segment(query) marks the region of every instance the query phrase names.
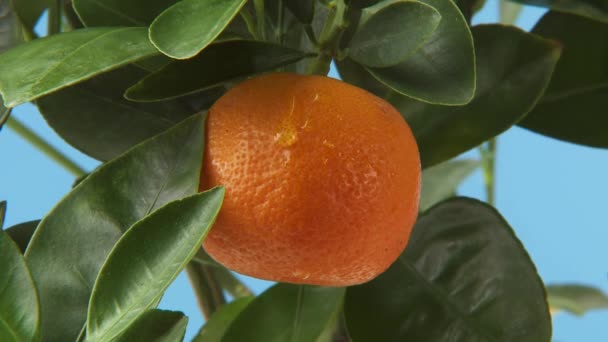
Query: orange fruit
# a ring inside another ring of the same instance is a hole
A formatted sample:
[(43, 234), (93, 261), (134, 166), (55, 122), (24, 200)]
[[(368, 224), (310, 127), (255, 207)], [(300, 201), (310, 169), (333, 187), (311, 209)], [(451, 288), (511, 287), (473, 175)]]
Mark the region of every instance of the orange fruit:
[(242, 274), (275, 281), (333, 286), (346, 286), (369, 281), (387, 269), (401, 253), (407, 242), (418, 211), (421, 171), (418, 149), (410, 129), (399, 113), (385, 101), (359, 88), (331, 78), (284, 73), (272, 73), (249, 79), (231, 89), (212, 106), (208, 113), (205, 157), (201, 174), (201, 190), (224, 184), (226, 191), (223, 206), (204, 244), (206, 251), (221, 264)]

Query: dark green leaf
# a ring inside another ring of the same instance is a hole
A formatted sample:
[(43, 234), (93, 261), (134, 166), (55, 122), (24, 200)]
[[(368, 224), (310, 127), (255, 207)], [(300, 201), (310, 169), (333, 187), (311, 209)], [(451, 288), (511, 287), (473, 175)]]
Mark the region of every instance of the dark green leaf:
[(441, 20), (441, 14), (432, 7), (421, 2), (415, 1), (406, 1), (392, 0), (381, 2), (377, 5), (363, 9), (359, 28), (352, 38), (350, 45), (349, 55), (353, 60), (370, 67), (386, 67), (393, 66), (404, 61), (419, 49), (423, 45), (438, 26)]
[[(140, 101), (154, 101), (173, 98), (202, 91), (257, 73), (272, 70), (278, 67), (293, 63), (311, 54), (269, 43), (250, 41), (229, 41), (212, 45), (199, 55), (189, 60), (174, 62), (145, 78), (135, 85), (127, 90), (125, 96), (131, 100)], [(171, 83), (171, 87), (166, 86)]]
[(305, 342), (316, 341), (324, 332), (328, 326), (334, 324), (340, 310), (344, 293), (344, 288), (320, 287), (280, 283), (272, 287), (251, 302), (232, 323), (224, 335), (222, 342), (281, 342), (285, 341), (298, 342)]
[(39, 311), (38, 298), (35, 286), (25, 261), (18, 247), (8, 235), (0, 229), (0, 282), (1, 286), (0, 299), (0, 341), (13, 341), (17, 342), (26, 341), (35, 341), (39, 340)]
[(26, 257), (40, 293), (42, 316), (42, 336), (46, 341), (74, 341), (86, 320), (87, 308), (92, 288), (100, 268), (112, 248), (123, 232), (146, 215), (169, 202), (197, 192), (204, 145), (204, 125), (202, 116), (196, 115), (173, 128), (138, 145), (120, 157), (106, 164), (91, 174), (70, 192), (41, 222), (26, 252)]
[(149, 30), (150, 41), (163, 53), (172, 58), (181, 59), (191, 58), (200, 52), (218, 36), (236, 15), (247, 0), (181, 0), (160, 14), (152, 23)]
[(608, 23), (608, 2), (605, 0), (510, 0), (529, 5), (540, 6), (553, 9), (557, 11), (571, 13)]
[(176, 101), (148, 104), (132, 102), (125, 99), (123, 93), (127, 88), (149, 73), (132, 66), (123, 68), (100, 75), (92, 79), (47, 95), (37, 101), (38, 108), (51, 127), (66, 141), (86, 154), (100, 160), (109, 160), (121, 154), (134, 145), (167, 129), (194, 112), (184, 104)]
[(188, 321), (188, 319), (183, 313), (179, 312), (168, 311), (152, 309), (147, 311), (129, 327), (124, 333), (114, 340), (116, 342), (182, 342)]
[(0, 55), (0, 91), (4, 98), (6, 107), (13, 107), (24, 102), (30, 101), (41, 96), (104, 72), (157, 53), (156, 49), (150, 43), (147, 37), (145, 28), (94, 28), (74, 31), (36, 40), (16, 47)]
[(469, 105), (458, 107), (451, 107), (425, 104), (396, 94), (388, 99), (402, 114), (410, 125), (419, 145), (423, 167), (428, 167), (452, 158), (507, 130), (530, 111), (546, 89), (560, 54), (560, 47), (552, 42), (530, 34), (513, 27), (497, 25), (480, 25), (473, 29), (476, 45), (478, 83), (474, 100)]
[(466, 20), (470, 22), (473, 15), (485, 6), (486, 0), (455, 0), (455, 2), (459, 8)]
[(548, 136), (571, 142), (590, 146), (608, 148), (608, 136), (605, 129), (608, 125), (608, 116), (605, 111), (608, 106), (608, 39), (608, 25), (588, 19), (569, 14), (549, 12), (536, 25), (533, 32), (547, 38), (556, 40), (563, 45), (563, 53), (547, 90), (537, 105), (520, 124), (523, 127)]
[(167, 288), (183, 269), (200, 248), (220, 209), (224, 195), (224, 189), (220, 187), (169, 203), (136, 223), (123, 235), (112, 250), (100, 271), (93, 290), (89, 307), (87, 322), (87, 339), (100, 342), (111, 341), (125, 330), (139, 317), (158, 302)]
[(0, 201), (0, 231), (3, 227), (6, 213), (7, 202), (5, 201)]
[(226, 331), (231, 324), (236, 318), (254, 298), (253, 296), (239, 298), (228, 304), (223, 306), (211, 316), (193, 340), (193, 342), (221, 342)]
[(312, 21), (314, 16), (316, 0), (282, 0), (293, 14), (301, 23), (306, 24), (310, 24)]
[(40, 222), (40, 220), (34, 220), (21, 223), (8, 228), (5, 231), (13, 240), (17, 245), (21, 251), (21, 253), (25, 253), (28, 245), (34, 233)]
[(364, 67), (350, 59), (346, 57), (343, 61), (335, 61), (341, 80), (350, 83), (366, 90), (376, 95), (376, 96), (384, 98), (388, 94), (392, 92), (389, 88), (374, 78)]
[(148, 26), (164, 10), (178, 1), (176, 0), (131, 0), (127, 1), (121, 0), (73, 0), (72, 4), (81, 21), (87, 26)]
[(387, 271), (371, 282), (348, 288), (344, 308), (349, 331), (354, 341), (412, 341), (439, 342), (452, 341), (483, 342), (490, 341), (549, 342), (551, 338), (551, 322), (543, 285), (530, 258), (508, 224), (495, 209), (477, 200), (458, 198), (443, 202), (432, 208), (419, 218), (405, 251)]
[(437, 28), (425, 44), (413, 55), (404, 62), (392, 67), (384, 68), (368, 68), (374, 77), (399, 93), (424, 102), (449, 105), (460, 105), (468, 103), (472, 98), (475, 92), (475, 56), (473, 48), (473, 42), (469, 28), (457, 6), (450, 0), (419, 0), (436, 9), (441, 15), (441, 20)]
[(563, 285), (551, 285), (547, 286), (548, 300), (552, 312), (564, 310), (576, 315), (583, 315), (589, 311), (599, 309), (608, 309), (608, 296), (600, 290), (596, 288), (577, 284), (565, 284)]
[(43, 12), (47, 9), (50, 0), (13, 0), (7, 1), (3, 1), (6, 3), (10, 2), (20, 20), (24, 26), (29, 32), (33, 32), (35, 26)]
[(476, 160), (467, 159), (448, 161), (426, 169), (422, 172), (422, 182), (419, 211), (424, 212), (434, 205), (446, 199), (454, 194), (460, 184), (465, 179), (475, 170), (479, 167), (480, 163)]
[(11, 6), (11, 1), (7, 0), (0, 0), (0, 53), (7, 50), (21, 42), (23, 38), (23, 34), (21, 25)]

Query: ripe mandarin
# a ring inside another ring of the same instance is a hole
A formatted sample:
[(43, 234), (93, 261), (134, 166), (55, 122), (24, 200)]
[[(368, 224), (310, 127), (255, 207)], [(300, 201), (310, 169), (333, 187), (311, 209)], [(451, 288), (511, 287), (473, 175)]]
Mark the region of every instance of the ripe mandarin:
[(201, 175), (201, 190), (224, 184), (226, 191), (223, 206), (214, 225), (204, 243), (204, 248), (213, 258), (227, 267), (243, 274), (274, 281), (332, 286), (346, 286), (369, 281), (387, 269), (398, 257), (406, 245), (418, 212), (421, 170), (418, 149), (411, 131), (399, 113), (385, 101), (363, 90), (343, 82), (323, 76), (310, 76), (287, 73), (274, 73), (255, 77), (232, 88), (213, 105), (208, 114), (205, 157)]

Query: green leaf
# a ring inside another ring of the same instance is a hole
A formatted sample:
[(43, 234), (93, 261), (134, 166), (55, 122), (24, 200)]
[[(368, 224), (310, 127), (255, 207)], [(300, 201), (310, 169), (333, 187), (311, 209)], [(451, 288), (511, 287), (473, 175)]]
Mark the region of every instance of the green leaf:
[(548, 84), (560, 54), (560, 47), (555, 43), (527, 33), (514, 27), (498, 25), (481, 25), (473, 28), (476, 45), (478, 83), (474, 100), (466, 106), (452, 107), (425, 104), (397, 94), (387, 98), (402, 114), (411, 127), (419, 146), (423, 167), (428, 167), (450, 159), (505, 131), (520, 120), (531, 110), (542, 95)]
[(8, 342), (35, 341), (39, 341), (39, 312), (38, 297), (32, 277), (24, 259), (18, 247), (6, 233), (0, 229), (0, 282), (2, 285), (0, 295), (0, 341), (4, 341)]
[(27, 31), (33, 32), (35, 26), (43, 12), (47, 9), (50, 0), (13, 0), (7, 1), (5, 0), (5, 4), (6, 3), (10, 2), (12, 7)]
[(75, 340), (85, 322), (90, 295), (99, 270), (110, 251), (123, 232), (146, 215), (169, 202), (197, 192), (204, 147), (204, 121), (200, 115), (196, 115), (173, 128), (138, 145), (123, 155), (105, 164), (87, 177), (66, 196), (41, 222), (26, 252), (26, 257), (40, 294), (42, 315), (42, 336), (46, 341), (66, 341)]
[(602, 309), (608, 309), (608, 296), (603, 292), (597, 288), (576, 284), (565, 284), (561, 285), (547, 285), (548, 301), (552, 312), (562, 310), (564, 310), (576, 315), (580, 316), (591, 310)]
[(379, 97), (383, 98), (392, 91), (373, 77), (364, 67), (349, 58), (346, 58), (341, 61), (336, 61), (335, 63), (341, 79), (346, 82), (350, 83), (366, 90), (374, 94)]
[(533, 32), (547, 38), (556, 40), (563, 45), (563, 53), (547, 90), (537, 105), (524, 120), (520, 122), (520, 126), (551, 137), (571, 142), (590, 146), (608, 148), (608, 138), (605, 127), (608, 127), (608, 116), (605, 109), (608, 105), (608, 64), (606, 60), (608, 53), (608, 25), (588, 19), (569, 14), (549, 12), (534, 27)]
[(22, 253), (24, 254), (31, 239), (31, 238), (39, 224), (41, 220), (34, 220), (21, 223), (8, 228), (5, 231), (12, 239), (17, 245)]
[(392, 67), (382, 68), (368, 68), (372, 75), (387, 86), (402, 94), (421, 101), (432, 103), (448, 105), (462, 105), (468, 103), (472, 98), (475, 92), (475, 56), (473, 48), (473, 42), (469, 28), (457, 6), (450, 0), (419, 0), (435, 9), (441, 14), (441, 20), (438, 26), (426, 43), (404, 62)]
[(477, 200), (461, 198), (445, 201), (430, 209), (418, 219), (405, 251), (387, 271), (371, 282), (348, 288), (344, 308), (348, 329), (354, 341), (423, 341), (427, 342), (462, 341), (490, 341), (549, 342), (551, 338), (551, 319), (545, 296), (544, 287), (529, 256), (509, 225), (494, 208)]
[(459, 185), (474, 171), (479, 167), (480, 161), (469, 159), (448, 161), (426, 169), (422, 173), (422, 182), (419, 211), (424, 212), (434, 205), (454, 195)]
[(11, 1), (5, 0), (0, 3), (0, 53), (5, 51), (20, 43), (23, 39), (23, 34), (20, 21), (18, 19), (11, 5)]
[(169, 203), (133, 225), (121, 238), (111, 252), (99, 273), (93, 290), (89, 307), (87, 323), (87, 341), (111, 341), (125, 330), (148, 309), (154, 306), (160, 299), (167, 288), (197, 252), (220, 210), (225, 191), (221, 186), (211, 190)]
[(147, 37), (145, 28), (94, 28), (78, 30), (32, 41), (18, 46), (0, 55), (0, 91), (4, 98), (6, 107), (13, 107), (17, 105), (37, 98), (41, 96), (104, 72), (157, 53), (156, 49), (150, 43)]
[(521, 13), (523, 6), (519, 4), (512, 3), (506, 0), (500, 0), (499, 15), (500, 13), (500, 23), (505, 24), (514, 24)]
[(314, 16), (315, 10), (315, 4), (316, 0), (280, 0), (284, 2), (294, 16), (303, 24), (311, 24)]
[(192, 342), (221, 342), (226, 331), (231, 324), (236, 318), (249, 304), (255, 298), (252, 296), (248, 296), (237, 299), (230, 303), (223, 306), (211, 316), (199, 332)]
[[(125, 96), (129, 99), (137, 101), (154, 101), (174, 98), (206, 90), (254, 74), (271, 70), (297, 61), (311, 54), (269, 43), (250, 41), (229, 41), (212, 45), (198, 56), (188, 60), (174, 62), (145, 78), (127, 90)], [(226, 63), (227, 59), (231, 63)], [(171, 83), (171, 87), (166, 86)]]
[(42, 97), (37, 102), (38, 108), (51, 127), (66, 141), (84, 153), (97, 159), (107, 161), (123, 153), (131, 147), (169, 128), (193, 113), (194, 109), (190, 108), (183, 103), (175, 101), (153, 104), (143, 104), (126, 100), (122, 94), (127, 88), (149, 73), (132, 66), (128, 66), (98, 76), (86, 81)]
[(188, 321), (188, 319), (183, 313), (179, 312), (168, 311), (155, 309), (152, 309), (147, 311), (129, 327), (124, 333), (114, 340), (116, 342), (181, 342), (184, 337)]
[(156, 17), (167, 8), (177, 2), (177, 0), (131, 0), (127, 1), (121, 0), (72, 0), (73, 7), (81, 21), (87, 26), (149, 26)]
[(222, 342), (240, 342), (244, 341), (253, 342), (280, 342), (284, 341), (299, 342), (305, 342), (316, 341), (323, 333), (329, 325), (333, 324), (340, 310), (345, 290), (341, 288), (320, 287), (280, 283), (267, 290), (251, 302), (232, 323), (223, 337)]
[(363, 9), (359, 28), (352, 38), (350, 45), (349, 56), (354, 60), (366, 66), (379, 68), (393, 66), (404, 61), (418, 50), (428, 39), (438, 26), (441, 20), (441, 14), (432, 7), (421, 2), (411, 0), (407, 1), (395, 0), (381, 2), (377, 5)]
[(509, 0), (529, 5), (539, 6), (552, 9), (557, 11), (576, 14), (577, 15), (608, 23), (608, 3), (604, 0)]
[(151, 41), (161, 52), (170, 57), (178, 59), (185, 59), (193, 57), (201, 51), (217, 37), (237, 14), (247, 0), (182, 0), (163, 12), (154, 20), (149, 29), (149, 36)]
[(5, 201), (0, 201), (0, 231), (3, 227), (6, 213), (7, 202)]

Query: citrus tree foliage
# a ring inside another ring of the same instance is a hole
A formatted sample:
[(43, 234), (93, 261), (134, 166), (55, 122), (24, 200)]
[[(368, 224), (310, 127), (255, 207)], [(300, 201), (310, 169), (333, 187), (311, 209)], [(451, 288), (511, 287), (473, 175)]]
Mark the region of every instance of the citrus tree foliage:
[[(521, 3), (547, 7), (549, 11), (529, 33), (509, 25), (470, 25), (472, 15), (484, 5), (475, 0), (0, 0), (0, 127), (10, 120), (11, 108), (27, 102), (35, 104), (52, 128), (68, 143), (103, 164), (79, 182), (42, 220), (23, 223), (0, 232), (0, 341), (182, 341), (188, 319), (181, 313), (155, 309), (161, 297), (180, 270), (187, 269), (207, 320), (194, 341), (551, 341), (551, 323), (546, 289), (528, 255), (507, 221), (489, 204), (453, 196), (460, 181), (486, 161), (450, 160), (463, 152), (482, 145), (514, 125), (569, 142), (604, 148), (608, 146), (606, 106), (608, 83), (608, 5), (600, 0), (517, 0)], [(229, 87), (253, 75), (275, 71), (327, 74), (333, 62), (343, 80), (390, 101), (410, 124), (419, 145), (424, 172), (420, 215), (407, 249), (384, 274), (365, 284), (340, 289), (279, 283), (256, 297), (228, 270), (211, 260), (200, 247), (222, 205), (224, 188), (197, 193), (204, 148), (206, 111)], [(608, 298), (597, 290), (578, 285), (549, 286), (550, 306), (579, 314), (608, 305)], [(45, 11), (48, 15), (48, 35), (40, 36), (33, 29)], [(0, 201), (0, 228), (8, 205)], [(516, 15), (518, 7), (511, 7), (510, 16)], [(228, 304), (224, 291), (234, 299)]]

